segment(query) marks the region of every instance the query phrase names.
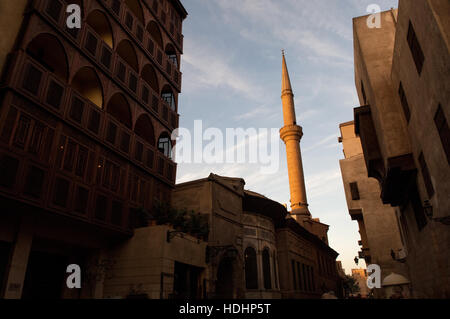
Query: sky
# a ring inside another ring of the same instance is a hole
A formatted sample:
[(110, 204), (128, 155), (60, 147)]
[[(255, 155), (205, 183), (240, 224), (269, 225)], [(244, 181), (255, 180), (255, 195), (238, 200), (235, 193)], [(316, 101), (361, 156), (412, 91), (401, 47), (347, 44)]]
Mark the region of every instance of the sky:
[[(353, 120), (353, 108), (359, 106), (354, 82), (352, 17), (368, 15), (367, 8), (370, 4), (378, 4), (383, 11), (399, 5), (397, 0), (181, 0), (189, 14), (183, 25), (184, 45), (181, 67), (183, 73), (182, 92), (179, 96), (180, 127), (193, 130), (195, 120), (202, 120), (203, 129), (218, 128), (225, 133), (226, 128), (280, 128), (283, 124), (281, 101), (281, 49), (285, 49), (288, 68), (295, 97), (297, 123), (303, 127), (304, 134), (301, 145), (308, 200), (313, 217), (330, 226), (328, 234), (330, 246), (339, 253), (338, 257), (347, 273), (357, 267), (353, 260), (360, 249), (357, 243), (360, 239), (357, 223), (349, 218), (338, 160), (343, 159), (342, 144), (338, 144), (339, 124)], [(279, 142), (279, 169), (273, 174), (261, 174), (260, 164), (201, 164), (179, 163), (177, 171), (177, 183), (207, 177), (211, 172), (220, 175), (243, 178), (246, 182), (245, 188), (262, 194), (281, 203), (289, 203), (289, 185), (284, 143)], [(361, 261), (358, 267), (366, 265)]]

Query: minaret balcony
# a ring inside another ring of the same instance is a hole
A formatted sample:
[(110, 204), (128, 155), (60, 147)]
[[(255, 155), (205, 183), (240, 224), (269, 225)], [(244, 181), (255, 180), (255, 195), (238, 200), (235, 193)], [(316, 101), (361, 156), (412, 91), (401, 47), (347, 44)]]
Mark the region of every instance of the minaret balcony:
[(289, 140), (296, 140), (300, 141), (303, 135), (302, 127), (297, 125), (287, 125), (280, 129), (280, 138), (285, 142)]

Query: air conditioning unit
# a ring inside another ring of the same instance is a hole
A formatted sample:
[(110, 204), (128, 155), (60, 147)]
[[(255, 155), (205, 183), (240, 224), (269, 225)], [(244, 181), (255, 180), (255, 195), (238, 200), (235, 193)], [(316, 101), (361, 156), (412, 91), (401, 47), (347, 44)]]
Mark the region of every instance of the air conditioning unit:
[(394, 260), (395, 260), (402, 263), (406, 262), (407, 255), (408, 255), (407, 251), (405, 247), (402, 247), (395, 252), (392, 250), (391, 249), (391, 254)]
[(397, 255), (397, 259), (400, 260), (398, 261), (405, 260), (407, 256), (407, 251), (405, 247), (403, 247), (399, 249)]

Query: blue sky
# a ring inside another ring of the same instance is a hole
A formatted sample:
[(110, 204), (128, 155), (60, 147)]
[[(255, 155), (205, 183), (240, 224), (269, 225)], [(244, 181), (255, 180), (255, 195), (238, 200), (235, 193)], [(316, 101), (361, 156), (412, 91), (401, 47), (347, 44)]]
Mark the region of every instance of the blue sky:
[[(352, 17), (366, 15), (367, 5), (377, 3), (383, 11), (399, 5), (397, 0), (185, 0), (183, 2), (189, 14), (183, 25), (184, 43), (184, 54), (182, 58), (183, 86), (179, 99), (180, 127), (192, 129), (195, 120), (203, 120), (203, 128), (216, 127), (224, 131), (228, 128), (279, 128), (283, 124), (281, 106), (281, 49), (285, 48), (288, 67), (294, 92), (297, 118), (304, 132), (301, 144), (308, 197), (311, 214), (330, 226), (329, 235), (330, 245), (338, 252), (347, 272), (356, 266), (353, 261), (359, 249), (357, 242), (360, 238), (356, 222), (351, 221), (346, 204), (338, 161), (343, 158), (342, 147), (337, 141), (339, 134), (339, 124), (353, 119), (353, 108), (359, 105), (354, 84), (352, 26)], [(281, 203), (289, 203), (289, 188), (284, 145), (280, 141), (280, 168), (275, 175), (261, 175), (257, 164), (212, 165), (200, 164), (179, 164), (177, 174), (177, 183), (208, 176), (212, 172), (221, 175), (245, 178), (246, 188), (263, 194)]]

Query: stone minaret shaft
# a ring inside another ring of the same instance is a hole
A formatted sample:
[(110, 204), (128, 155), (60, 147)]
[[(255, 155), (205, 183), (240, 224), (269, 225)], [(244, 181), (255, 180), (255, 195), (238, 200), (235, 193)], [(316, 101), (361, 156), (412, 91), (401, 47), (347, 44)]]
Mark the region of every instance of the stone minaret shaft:
[(286, 146), (288, 170), (290, 188), (291, 204), (291, 213), (296, 220), (300, 222), (311, 217), (308, 207), (305, 184), (300, 147), (300, 141), (303, 135), (302, 127), (297, 125), (294, 104), (294, 96), (291, 85), (285, 58), (283, 51), (282, 64), (282, 95), (281, 95), (283, 110), (284, 126), (280, 131), (280, 136)]

